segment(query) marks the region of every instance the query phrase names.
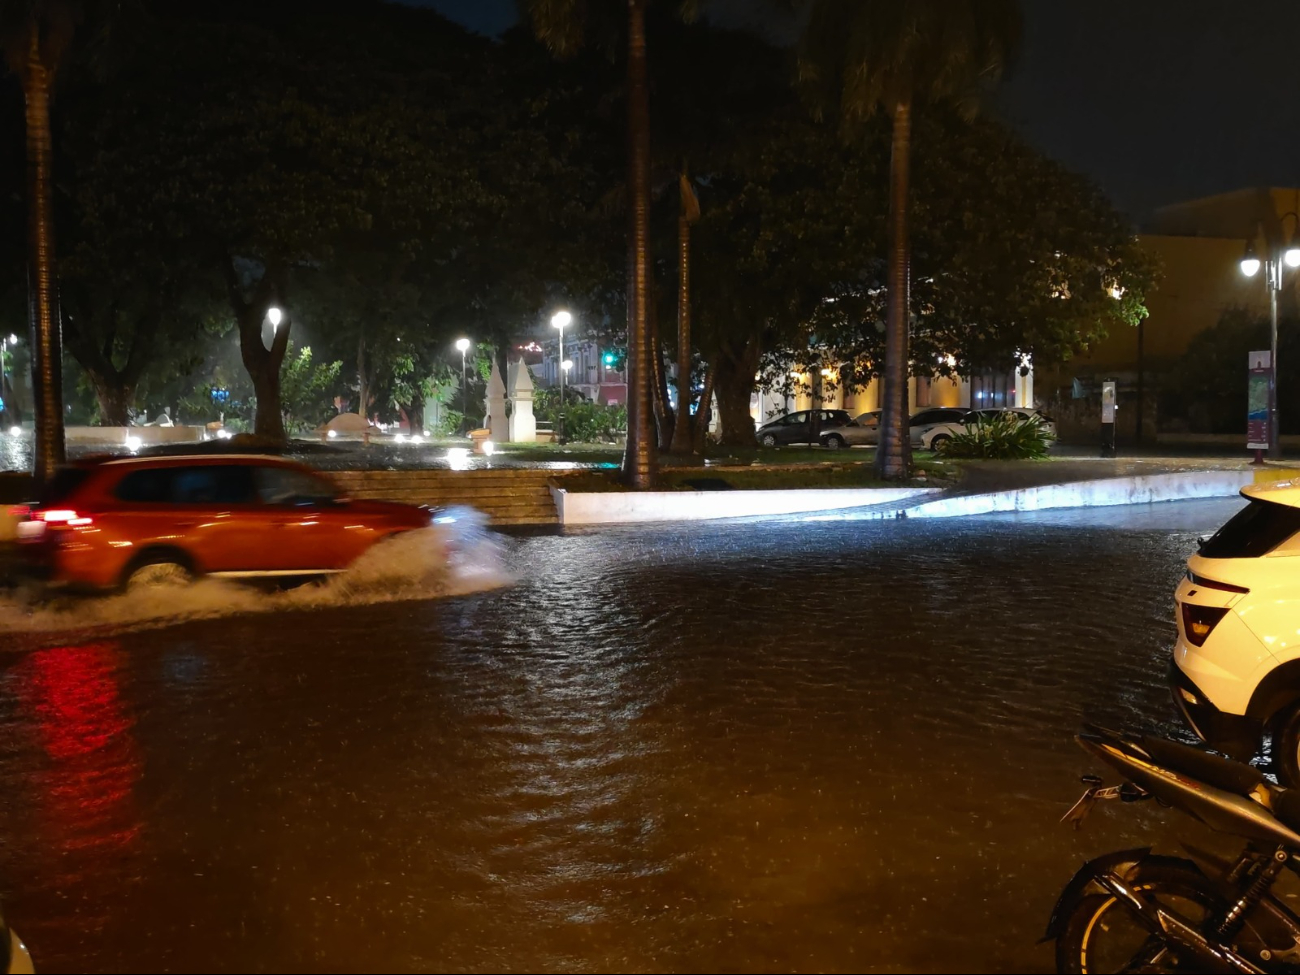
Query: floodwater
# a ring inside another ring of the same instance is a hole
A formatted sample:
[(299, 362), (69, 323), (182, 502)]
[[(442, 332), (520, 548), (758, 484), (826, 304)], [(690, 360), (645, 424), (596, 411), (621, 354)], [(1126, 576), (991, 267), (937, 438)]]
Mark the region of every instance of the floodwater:
[(1189, 823), (1151, 804), (1100, 809), (1078, 834), (1058, 825), (1091, 765), (1070, 739), (1080, 720), (1174, 731), (1162, 672), (1172, 634), (1170, 594), (1196, 539), (1228, 518), (1239, 502), (1216, 501), (969, 519), (881, 522), (763, 521), (737, 525), (640, 528), (506, 539), (482, 586), (467, 595), (373, 601), (338, 592), (332, 598), (203, 610), (170, 627), (147, 615), (63, 607), (24, 627), (22, 605), (0, 606), (0, 623), (20, 632), (0, 660), (0, 893), (42, 971), (849, 972), (1046, 971), (1051, 947), (1037, 945), (1057, 891), (1083, 859), (1126, 845), (1172, 846)]

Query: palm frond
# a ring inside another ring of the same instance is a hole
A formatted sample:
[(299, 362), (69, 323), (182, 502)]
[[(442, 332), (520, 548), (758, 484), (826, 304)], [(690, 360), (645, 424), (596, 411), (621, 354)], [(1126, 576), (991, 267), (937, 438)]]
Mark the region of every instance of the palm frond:
[(821, 112), (834, 107), (846, 122), (860, 121), (901, 101), (918, 102), (947, 101), (966, 107), (978, 103), (970, 96), (998, 78), (1016, 54), (1022, 33), (1019, 0), (814, 0), (810, 20), (799, 50), (799, 78), (802, 88)]

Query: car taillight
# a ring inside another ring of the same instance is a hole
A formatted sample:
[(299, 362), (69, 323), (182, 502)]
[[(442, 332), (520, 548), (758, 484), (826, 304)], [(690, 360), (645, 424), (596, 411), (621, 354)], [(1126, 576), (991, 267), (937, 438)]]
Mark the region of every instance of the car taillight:
[(48, 524), (65, 524), (78, 527), (87, 526), (93, 523), (93, 519), (88, 516), (79, 514), (73, 509), (50, 509), (36, 512), (35, 518)]
[(1182, 603), (1182, 615), (1185, 635), (1188, 641), (1198, 647), (1203, 645), (1213, 629), (1228, 611), (1226, 608), (1202, 606), (1189, 603)]

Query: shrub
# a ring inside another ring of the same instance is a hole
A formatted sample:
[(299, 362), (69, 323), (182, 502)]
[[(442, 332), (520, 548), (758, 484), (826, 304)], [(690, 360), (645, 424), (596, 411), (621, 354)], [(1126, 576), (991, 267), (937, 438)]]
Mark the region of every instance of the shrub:
[(940, 451), (945, 457), (997, 459), (1038, 459), (1047, 455), (1051, 439), (1038, 418), (1022, 418), (1005, 414), (988, 419), (981, 417), (940, 445)]
[[(564, 432), (567, 440), (586, 443), (615, 442), (626, 435), (627, 423), (626, 406), (611, 406), (594, 403), (581, 396), (576, 391), (568, 389), (565, 398)], [(538, 389), (534, 401), (534, 412), (537, 419), (551, 424), (553, 430), (558, 430), (560, 425), (558, 389)]]

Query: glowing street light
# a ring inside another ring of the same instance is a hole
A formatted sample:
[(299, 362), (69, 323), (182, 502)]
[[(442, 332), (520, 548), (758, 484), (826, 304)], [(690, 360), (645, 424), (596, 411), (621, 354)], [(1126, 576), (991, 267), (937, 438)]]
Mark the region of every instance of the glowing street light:
[(268, 309), (267, 318), (273, 329), (277, 329), (283, 318), (282, 310), (278, 306), (273, 306)]
[(1261, 262), (1256, 253), (1253, 241), (1248, 241), (1244, 255), (1240, 262), (1240, 267), (1244, 276), (1249, 277), (1254, 277), (1259, 271), (1261, 266)]
[(559, 428), (556, 441), (561, 444), (565, 443), (564, 429), (566, 376), (568, 371), (572, 366), (572, 361), (564, 359), (564, 329), (572, 323), (573, 317), (567, 310), (561, 310), (554, 315), (551, 320), (552, 325), (559, 330), (559, 358), (561, 366), (560, 381)]
[(468, 400), (466, 354), (471, 345), (470, 339), (463, 337), (456, 341), (455, 348), (460, 352), (462, 359), (462, 433), (467, 429), (468, 415)]

